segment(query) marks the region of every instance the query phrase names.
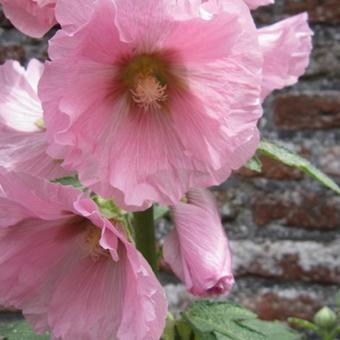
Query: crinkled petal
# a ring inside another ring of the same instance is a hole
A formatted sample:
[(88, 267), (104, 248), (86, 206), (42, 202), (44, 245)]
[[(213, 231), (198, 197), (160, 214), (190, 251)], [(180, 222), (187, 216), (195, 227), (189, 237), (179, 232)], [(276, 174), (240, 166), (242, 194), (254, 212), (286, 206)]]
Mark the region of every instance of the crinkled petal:
[(65, 0), (58, 0), (56, 7), (56, 17), (59, 23), (65, 31), (69, 34), (75, 33), (85, 25), (87, 24), (91, 17), (93, 13), (93, 9), (95, 4), (97, 0), (71, 0), (73, 1)]
[[(60, 218), (64, 218), (70, 215), (69, 210), (73, 206), (72, 202), (82, 195), (80, 191), (73, 188), (51, 183), (44, 179), (38, 178), (22, 173), (17, 173), (0, 168), (0, 199), (4, 204), (4, 208), (0, 205), (0, 227), (10, 225), (6, 221), (6, 217), (11, 221), (18, 221), (24, 218), (38, 217), (43, 220), (54, 220)], [(14, 215), (10, 216), (8, 211), (5, 207), (12, 205), (11, 211)], [(15, 211), (18, 211), (18, 215), (15, 217)]]
[[(74, 271), (64, 278), (54, 294), (51, 303), (51, 313), (49, 319), (55, 334), (66, 340), (81, 338), (94, 340), (100, 338), (104, 340), (114, 339), (159, 340), (164, 327), (167, 310), (167, 306), (163, 289), (145, 260), (117, 229), (107, 220), (100, 217), (94, 205), (87, 200), (82, 200), (77, 205), (77, 209), (102, 229), (101, 245), (110, 252), (114, 254), (113, 258), (103, 257), (96, 261), (87, 258), (80, 261)], [(64, 301), (72, 301), (72, 306), (65, 306)]]
[[(143, 210), (156, 201), (166, 204), (174, 204), (192, 187), (219, 184), (229, 176), (231, 171), (241, 166), (240, 161), (251, 157), (256, 147), (256, 139), (250, 134), (257, 135), (256, 124), (262, 113), (260, 102), (262, 55), (258, 45), (256, 29), (247, 6), (241, 0), (237, 0), (227, 6), (205, 3), (205, 10), (210, 12), (210, 19), (203, 19), (199, 13), (187, 11), (184, 17), (180, 19), (173, 2), (148, 0), (142, 4), (140, 9), (131, 8), (136, 2), (103, 0), (95, 3), (89, 23), (73, 34), (59, 33), (51, 42), (51, 62), (47, 66), (39, 86), (39, 94), (43, 102), (49, 145), (48, 152), (54, 157), (64, 159), (63, 167), (77, 171), (82, 182), (105, 197), (112, 196), (121, 207), (131, 210)], [(176, 90), (176, 84), (169, 84), (169, 108), (146, 114), (143, 110), (129, 104), (129, 92), (121, 91), (117, 70), (119, 63), (137, 53), (147, 53), (158, 50), (169, 63), (171, 70), (184, 86)], [(245, 151), (237, 161), (233, 153), (248, 145), (248, 158)], [(184, 8), (182, 0), (177, 10)], [(131, 13), (135, 24), (130, 25)]]
[[(162, 334), (167, 313), (167, 305), (163, 289), (145, 260), (119, 230), (120, 226), (100, 216), (96, 206), (92, 200), (75, 195), (76, 189), (46, 182), (41, 179), (33, 180), (30, 176), (0, 172), (1, 193), (0, 204), (6, 200), (13, 205), (26, 208), (29, 212), (24, 219), (19, 219), (12, 225), (1, 226), (0, 233), (0, 303), (21, 309), (36, 332), (51, 331), (52, 338), (68, 340), (78, 339), (95, 340), (99, 339), (108, 340), (115, 339), (158, 340)], [(88, 231), (97, 227), (101, 237), (100, 244), (103, 248), (101, 253), (93, 253), (89, 239)], [(54, 214), (53, 219), (44, 220), (53, 203), (57, 212), (63, 204), (63, 214)], [(26, 206), (28, 196), (34, 208), (37, 197), (46, 199), (39, 204), (41, 211), (36, 211)]]
[(259, 40), (264, 56), (262, 98), (263, 99), (274, 90), (282, 88), (296, 83), (298, 79), (304, 72), (309, 63), (309, 60), (312, 47), (312, 32), (308, 25), (308, 19), (307, 12), (281, 21), (275, 24), (258, 30), (259, 34)]
[(209, 192), (202, 189), (193, 189), (187, 194), (188, 203), (179, 203), (172, 208), (175, 227), (165, 239), (163, 251), (164, 257), (179, 278), (184, 281), (188, 290), (195, 295), (203, 296), (227, 293), (231, 290), (234, 281), (232, 273), (231, 255), (227, 238), (226, 238), (214, 200)]
[(55, 1), (47, 3), (43, 7), (43, 3), (39, 3), (33, 0), (1, 0), (4, 12), (6, 16), (13, 24), (17, 28), (24, 33), (28, 35), (36, 38), (40, 38), (51, 28), (56, 24), (54, 13), (55, 9)]

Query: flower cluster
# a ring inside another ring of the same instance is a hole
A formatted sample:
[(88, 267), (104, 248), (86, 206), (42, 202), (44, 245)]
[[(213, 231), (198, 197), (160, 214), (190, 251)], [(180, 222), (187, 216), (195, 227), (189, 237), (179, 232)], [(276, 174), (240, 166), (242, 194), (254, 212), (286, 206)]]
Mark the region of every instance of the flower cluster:
[[(49, 61), (44, 64), (32, 59), (25, 70), (17, 61), (7, 61), (0, 69), (0, 304), (20, 308), (37, 333), (50, 331), (55, 339), (123, 339), (158, 340), (162, 334), (167, 312), (167, 305), (163, 289), (148, 263), (135, 247), (128, 220), (128, 212), (142, 211), (157, 203), (170, 206), (175, 227), (164, 240), (163, 253), (165, 260), (191, 293), (200, 296), (229, 293), (234, 283), (230, 250), (213, 196), (205, 188), (221, 183), (253, 156), (259, 143), (258, 121), (262, 115), (262, 101), (274, 90), (295, 83), (307, 66), (311, 49), (311, 34), (305, 13), (267, 27), (256, 29), (250, 10), (274, 2), (267, 0), (0, 0), (5, 14), (20, 31), (39, 38), (57, 23), (61, 26), (49, 43)], [(108, 217), (92, 197), (112, 200), (121, 212)], [(75, 175), (79, 177), (83, 189), (62, 185), (58, 178)]]

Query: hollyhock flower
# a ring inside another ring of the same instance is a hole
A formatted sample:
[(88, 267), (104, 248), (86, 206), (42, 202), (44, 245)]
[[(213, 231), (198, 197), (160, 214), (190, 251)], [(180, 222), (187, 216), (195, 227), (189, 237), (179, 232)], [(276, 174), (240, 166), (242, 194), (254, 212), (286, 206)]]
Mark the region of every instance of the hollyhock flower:
[(312, 47), (312, 43), (311, 39), (312, 33), (308, 25), (308, 17), (306, 13), (302, 13), (269, 26), (262, 28), (258, 30), (260, 45), (264, 56), (263, 77), (263, 81), (261, 97), (264, 98), (275, 89), (280, 89), (286, 86), (292, 85), (296, 83), (298, 79), (304, 72), (309, 63), (309, 59)]
[(175, 225), (175, 227), (167, 236), (164, 242), (163, 252), (165, 261), (169, 264), (174, 272), (185, 284), (187, 288), (193, 295), (206, 296), (214, 294), (224, 294), (230, 292), (234, 281), (232, 270), (231, 255), (229, 246), (214, 199), (208, 190), (200, 189), (192, 189), (187, 195), (187, 203), (177, 203), (172, 209), (172, 213)]
[(72, 340), (76, 339), (103, 340), (119, 339), (156, 340), (160, 338), (164, 325), (167, 312), (167, 306), (163, 290), (148, 264), (131, 243), (127, 241), (120, 223), (102, 217), (93, 201), (82, 196), (76, 189), (55, 184), (23, 174), (8, 173), (0, 169), (0, 304), (12, 306), (22, 310), (26, 318), (31, 324), (36, 332), (41, 333), (50, 330), (54, 339)]
[(43, 126), (43, 114), (40, 102), (37, 95), (37, 88), (40, 77), (43, 70), (43, 64), (37, 60), (34, 59), (30, 61), (26, 70), (16, 61), (7, 61), (0, 68), (0, 166), (52, 179), (57, 177), (61, 177), (67, 174), (65, 170), (61, 168), (60, 163), (46, 154), (47, 142), (45, 130)]
[[(82, 183), (105, 197), (113, 196), (118, 205), (126, 209), (143, 210), (155, 201), (165, 204), (174, 204), (192, 187), (208, 186), (222, 182), (253, 155), (258, 144), (257, 122), (262, 113), (260, 102), (262, 54), (258, 44), (256, 29), (247, 6), (240, 0), (233, 0), (227, 8), (219, 9), (209, 18), (201, 17), (193, 1), (186, 6), (185, 1), (148, 0), (144, 1), (126, 0), (86, 0), (86, 6), (82, 7), (82, 1), (73, 0), (73, 6), (68, 6), (69, 1), (59, 0), (57, 7), (57, 18), (63, 28), (50, 42), (49, 54), (52, 61), (48, 63), (39, 86), (39, 95), (42, 100), (50, 146), (48, 151), (53, 157), (64, 160), (63, 165), (69, 169), (77, 170)], [(71, 10), (79, 3), (79, 11)]]
[(33, 37), (38, 38), (42, 37), (46, 32), (56, 24), (55, 13), (55, 8), (56, 0), (0, 0), (0, 4), (2, 4), (5, 16), (9, 19), (16, 28), (26, 34)]

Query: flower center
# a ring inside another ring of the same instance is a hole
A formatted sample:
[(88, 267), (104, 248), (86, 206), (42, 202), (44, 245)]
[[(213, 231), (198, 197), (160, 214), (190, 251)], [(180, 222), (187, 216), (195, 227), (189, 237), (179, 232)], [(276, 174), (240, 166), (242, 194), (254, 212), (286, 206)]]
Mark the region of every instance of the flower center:
[(89, 253), (90, 257), (95, 261), (96, 261), (102, 256), (108, 257), (110, 254), (108, 250), (106, 250), (100, 246), (101, 230), (97, 227), (91, 224), (86, 226), (85, 235), (85, 243), (86, 249)]
[(161, 104), (166, 101), (168, 97), (167, 92), (167, 84), (163, 85), (152, 75), (148, 75), (139, 79), (137, 79), (135, 84), (135, 88), (130, 90), (132, 94), (132, 99), (142, 108), (146, 111), (151, 110), (156, 110), (161, 108)]
[(173, 77), (170, 72), (170, 67), (165, 57), (160, 55), (159, 53), (151, 53), (149, 54), (143, 53), (132, 57), (126, 58), (120, 62), (120, 81), (123, 86), (124, 90), (130, 94), (131, 103), (132, 102), (145, 111), (154, 111), (158, 109), (162, 109), (167, 103), (169, 95), (169, 85), (172, 81)]

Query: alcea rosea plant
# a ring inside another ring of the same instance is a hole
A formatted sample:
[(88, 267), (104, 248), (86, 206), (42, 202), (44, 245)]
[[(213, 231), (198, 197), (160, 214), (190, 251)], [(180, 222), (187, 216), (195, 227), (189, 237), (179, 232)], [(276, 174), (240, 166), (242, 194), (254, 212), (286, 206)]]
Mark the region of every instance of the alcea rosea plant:
[[(249, 10), (273, 1), (213, 0), (98, 0), (16, 1), (0, 0), (5, 13), (17, 28), (32, 36), (40, 36), (58, 21), (61, 28), (49, 42), (49, 61), (44, 65), (33, 59), (25, 69), (16, 62), (8, 61), (0, 69), (0, 303), (21, 309), (36, 333), (51, 332), (53, 339), (85, 339), (158, 340), (162, 335), (167, 314), (167, 304), (164, 292), (157, 278), (157, 257), (152, 206), (159, 203), (169, 207), (175, 227), (164, 240), (163, 254), (165, 260), (191, 293), (200, 296), (227, 294), (233, 286), (232, 257), (214, 200), (207, 187), (220, 184), (253, 157), (257, 150), (308, 172), (334, 190), (340, 191), (336, 184), (296, 156), (268, 142), (260, 142), (257, 124), (262, 115), (262, 100), (273, 91), (294, 83), (304, 72), (309, 60), (312, 33), (308, 26), (306, 14), (301, 14), (265, 28), (256, 28)], [(187, 316), (197, 338), (208, 336)], [(239, 312), (254, 323), (254, 315), (236, 308), (231, 311)], [(261, 167), (255, 157), (247, 166)], [(172, 332), (185, 339), (179, 327)], [(170, 340), (169, 321), (164, 336)]]

